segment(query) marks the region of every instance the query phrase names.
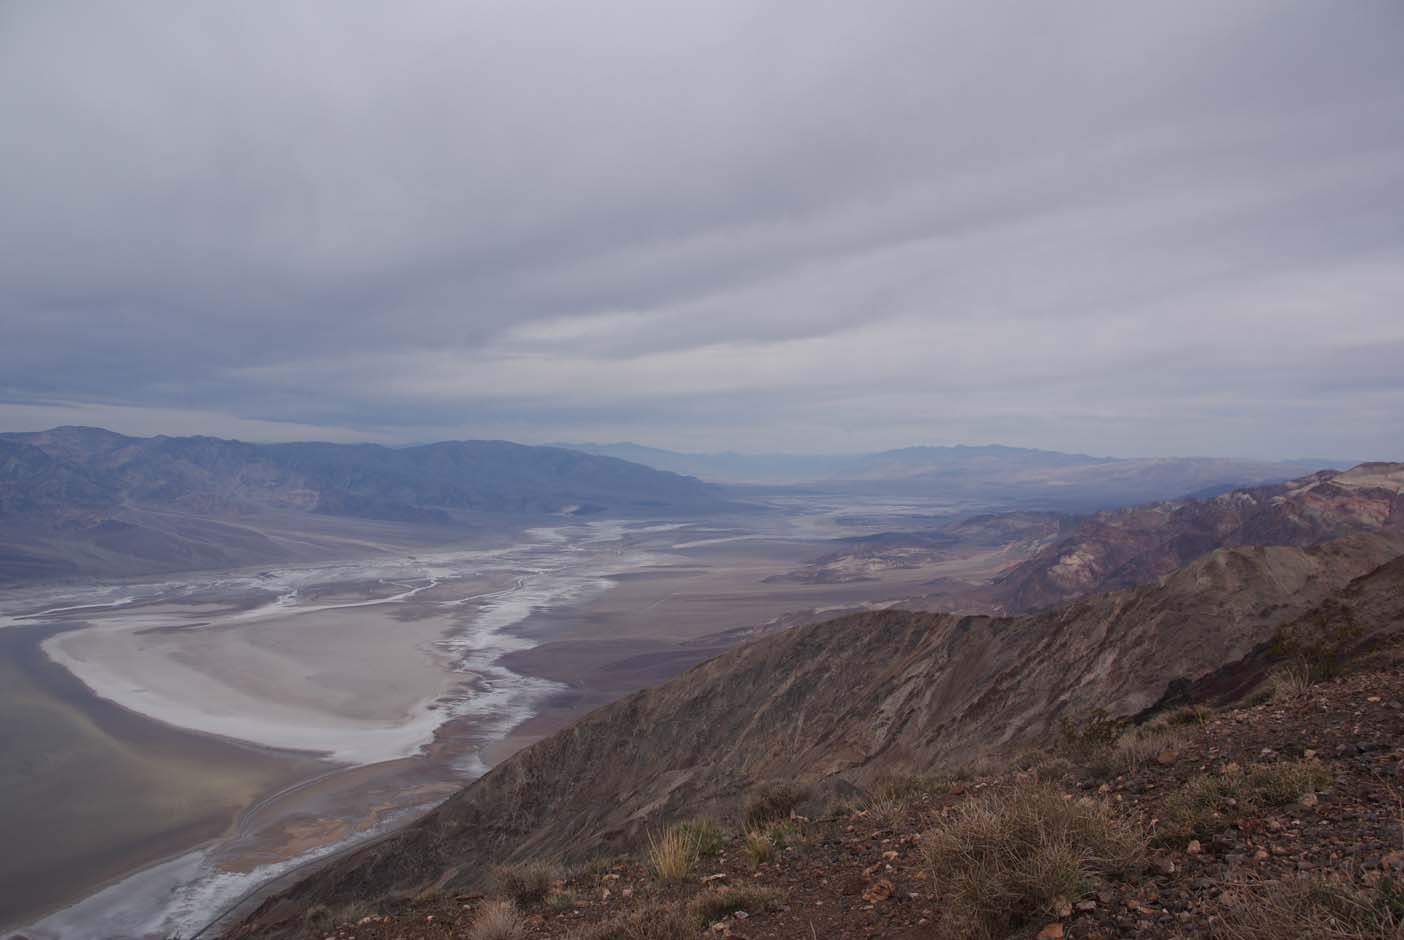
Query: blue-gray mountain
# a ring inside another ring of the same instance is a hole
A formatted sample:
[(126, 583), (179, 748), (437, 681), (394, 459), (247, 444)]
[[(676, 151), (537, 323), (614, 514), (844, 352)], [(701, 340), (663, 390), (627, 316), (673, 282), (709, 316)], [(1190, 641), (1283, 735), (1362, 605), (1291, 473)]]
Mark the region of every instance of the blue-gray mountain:
[(122, 573), (272, 562), (290, 557), (290, 540), (269, 534), (269, 524), (310, 534), (340, 518), (383, 523), (380, 533), (392, 537), (404, 525), (444, 529), (443, 541), (470, 526), (558, 514), (630, 516), (707, 514), (728, 505), (699, 480), (621, 460), (551, 447), (533, 447), (498, 441), (458, 441), (403, 448), (319, 443), (256, 444), (206, 437), (130, 437), (95, 428), (64, 427), (42, 432), (0, 434), (0, 580), (92, 573)]

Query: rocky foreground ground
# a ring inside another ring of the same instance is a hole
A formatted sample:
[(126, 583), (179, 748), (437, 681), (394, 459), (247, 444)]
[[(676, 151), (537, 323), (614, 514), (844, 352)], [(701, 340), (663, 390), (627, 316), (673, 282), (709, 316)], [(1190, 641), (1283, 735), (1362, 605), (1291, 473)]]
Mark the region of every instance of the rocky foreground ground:
[(676, 940), (689, 937), (776, 938), (936, 938), (941, 937), (1150, 938), (1404, 937), (1404, 814), (1404, 679), (1397, 652), (1378, 654), (1343, 677), (1301, 688), (1283, 682), (1266, 702), (1218, 711), (1184, 709), (1132, 730), (1090, 720), (998, 772), (968, 772), (959, 778), (893, 777), (867, 794), (823, 804), (780, 786), (739, 808), (733, 823), (704, 821), (658, 833), (651, 850), (566, 871), (528, 863), (501, 872), (495, 894), (427, 894), (370, 908), (309, 911), (305, 936), (333, 940), (577, 938), (581, 940)]

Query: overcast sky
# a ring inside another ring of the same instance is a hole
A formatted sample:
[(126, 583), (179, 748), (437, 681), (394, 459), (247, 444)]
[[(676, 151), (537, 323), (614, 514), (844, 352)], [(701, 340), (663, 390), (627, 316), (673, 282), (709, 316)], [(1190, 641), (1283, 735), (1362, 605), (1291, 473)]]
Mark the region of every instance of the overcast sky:
[(629, 440), (682, 449), (847, 451), (922, 443), (1005, 443), (1119, 455), (1404, 456), (1404, 9), (1398, 0), (951, 3), (693, 0), (622, 2), (81, 2), (6, 0), (0, 8), (0, 423), (11, 430), (84, 422), (139, 433), (207, 433), (248, 438)]

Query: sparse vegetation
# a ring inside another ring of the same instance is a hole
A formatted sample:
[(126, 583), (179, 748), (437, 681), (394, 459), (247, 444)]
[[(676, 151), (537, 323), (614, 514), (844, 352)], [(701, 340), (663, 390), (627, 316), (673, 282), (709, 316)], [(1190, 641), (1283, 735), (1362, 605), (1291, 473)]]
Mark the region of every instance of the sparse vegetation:
[(491, 879), (493, 890), (499, 895), (514, 901), (519, 907), (529, 907), (545, 900), (552, 890), (553, 884), (563, 878), (563, 873), (557, 866), (541, 862), (527, 862), (497, 867), (493, 870)]
[(518, 940), (526, 934), (526, 922), (516, 904), (508, 899), (494, 899), (486, 902), (477, 913), (469, 930), (469, 940)]
[(1075, 900), (1089, 890), (1095, 877), (1131, 871), (1142, 862), (1146, 843), (1142, 832), (1108, 805), (1088, 798), (1074, 800), (1045, 785), (1038, 784), (1009, 788), (967, 801), (925, 835), (927, 858), (935, 883), (941, 885), (949, 926), (961, 935), (977, 938), (1003, 937), (1041, 918), (1053, 916), (1058, 899)]
[(1306, 695), (1313, 683), (1310, 667), (1304, 663), (1292, 662), (1277, 669), (1269, 676), (1266, 682), (1267, 700), (1280, 703), (1294, 701)]
[(1311, 879), (1294, 879), (1267, 883), (1247, 892), (1230, 909), (1215, 935), (1222, 940), (1288, 940), (1292, 938), (1311, 938), (1315, 940), (1397, 940), (1404, 937), (1404, 922), (1396, 900), (1398, 896), (1391, 882), (1385, 881), (1373, 892), (1361, 891), (1347, 884), (1318, 877)]
[(554, 891), (546, 897), (545, 904), (550, 910), (559, 913), (575, 909), (579, 903), (579, 898), (576, 892), (570, 889), (563, 889)]
[(642, 905), (634, 910), (614, 917), (574, 934), (573, 940), (693, 940), (700, 932), (697, 922), (684, 907), (678, 904), (663, 904), (656, 903)]
[(756, 886), (737, 886), (714, 889), (698, 895), (689, 905), (689, 912), (698, 923), (704, 926), (739, 911), (744, 911), (749, 914), (761, 913), (774, 908), (779, 902), (780, 895), (773, 890)]
[(743, 816), (745, 827), (749, 829), (789, 817), (796, 808), (811, 797), (810, 789), (802, 786), (786, 783), (770, 783), (759, 788), (746, 800)]
[(908, 801), (919, 801), (943, 795), (950, 790), (951, 782), (948, 777), (934, 774), (888, 774), (879, 778), (874, 788), (874, 797), (878, 799), (900, 799)]
[(1266, 764), (1250, 764), (1244, 774), (1244, 796), (1253, 803), (1264, 806), (1281, 806), (1294, 802), (1309, 793), (1314, 793), (1330, 785), (1332, 781), (1332, 774), (1318, 759), (1294, 761), (1284, 761)]
[(772, 859), (776, 851), (776, 846), (767, 833), (761, 829), (749, 829), (745, 834), (743, 849), (746, 856), (753, 866), (757, 866)]
[(1202, 774), (1190, 779), (1166, 799), (1157, 836), (1160, 842), (1208, 837), (1223, 826), (1230, 814), (1256, 807), (1282, 806), (1328, 786), (1332, 779), (1329, 770), (1318, 760), (1305, 760), (1249, 765), (1247, 769), (1215, 774)]
[(683, 822), (678, 825), (679, 830), (693, 840), (698, 855), (704, 857), (716, 856), (726, 844), (727, 836), (725, 830), (713, 819), (704, 817)]
[(893, 826), (906, 816), (910, 808), (911, 798), (898, 795), (878, 795), (867, 801), (862, 807), (869, 817), (886, 826)]
[(1202, 704), (1195, 704), (1180, 707), (1165, 714), (1162, 719), (1165, 724), (1172, 727), (1179, 727), (1205, 724), (1213, 714), (1212, 709)]
[(338, 925), (351, 924), (372, 912), (371, 907), (362, 901), (353, 901), (334, 908), (324, 904), (313, 905), (303, 914), (303, 930), (305, 936), (320, 938)]
[(675, 825), (667, 828), (658, 834), (650, 834), (646, 859), (649, 868), (656, 878), (665, 881), (678, 881), (687, 877), (691, 872), (698, 858), (698, 848), (695, 838), (681, 826)]
[(1122, 719), (1111, 718), (1104, 709), (1095, 709), (1079, 720), (1064, 717), (1060, 722), (1060, 750), (1068, 757), (1080, 763), (1087, 763), (1110, 749), (1127, 728), (1128, 722)]

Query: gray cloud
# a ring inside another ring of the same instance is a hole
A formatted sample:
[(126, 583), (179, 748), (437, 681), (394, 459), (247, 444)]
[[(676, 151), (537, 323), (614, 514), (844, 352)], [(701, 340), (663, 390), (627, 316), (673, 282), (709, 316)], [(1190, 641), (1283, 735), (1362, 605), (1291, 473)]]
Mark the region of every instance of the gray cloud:
[(1404, 315), (1404, 59), (1404, 10), (1397, 2), (959, 3), (418, 3), (397, 9), (373, 2), (74, 4), (50, 0), (0, 6), (0, 398), (0, 422), (38, 426), (58, 414), (145, 431), (206, 425), (210, 433), (396, 440), (489, 435), (531, 440), (629, 437), (663, 445), (813, 450), (990, 440), (1108, 453), (1393, 454), (1404, 434)]

